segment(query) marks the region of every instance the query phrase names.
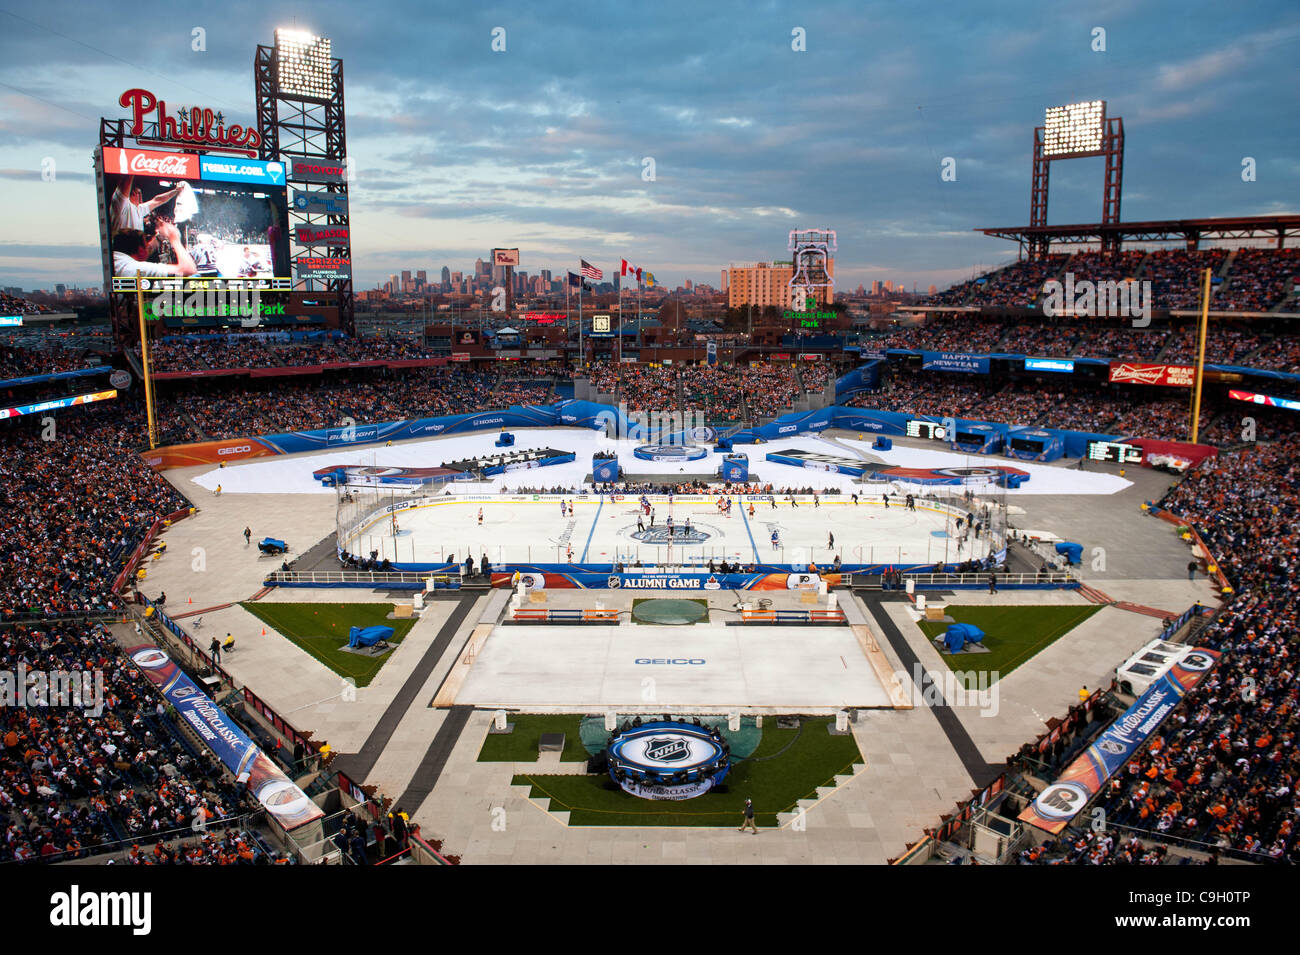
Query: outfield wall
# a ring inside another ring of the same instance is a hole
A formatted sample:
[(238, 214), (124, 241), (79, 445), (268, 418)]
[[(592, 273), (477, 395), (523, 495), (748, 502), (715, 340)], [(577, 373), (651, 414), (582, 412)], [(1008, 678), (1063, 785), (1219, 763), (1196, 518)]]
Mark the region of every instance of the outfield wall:
[[(176, 445), (142, 453), (147, 464), (159, 470), (345, 447), (349, 448), (453, 434), (531, 427), (573, 427), (616, 431), (619, 436), (641, 441), (674, 444), (715, 441), (719, 436), (712, 428), (695, 428), (663, 433), (631, 420), (617, 406), (581, 400), (568, 400), (549, 405), (512, 406), (507, 409), (407, 420)], [(756, 428), (742, 429), (729, 436), (731, 445), (753, 444), (835, 428), (867, 434), (905, 436), (907, 421), (952, 422), (959, 428), (1005, 430), (1008, 425), (974, 419), (957, 419), (833, 405), (814, 410), (786, 414)], [(1065, 457), (1084, 457), (1090, 440), (1125, 441), (1144, 447), (1144, 465), (1149, 454), (1174, 451), (1195, 461), (1218, 452), (1213, 446), (1165, 442), (1128, 435), (1101, 434), (1049, 428), (1036, 429), (1061, 440)]]

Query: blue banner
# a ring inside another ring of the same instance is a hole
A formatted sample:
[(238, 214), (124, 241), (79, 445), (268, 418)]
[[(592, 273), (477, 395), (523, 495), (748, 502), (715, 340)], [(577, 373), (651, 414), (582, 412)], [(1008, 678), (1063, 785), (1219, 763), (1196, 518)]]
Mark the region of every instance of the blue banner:
[(282, 163), (263, 161), (246, 158), (224, 157), (201, 155), (199, 159), (200, 165), (200, 176), (202, 180), (254, 183), (274, 187), (282, 187), (286, 185), (285, 168)]
[(232, 774), (247, 782), (248, 788), (263, 806), (285, 829), (290, 830), (322, 817), (323, 811), (273, 763), (179, 667), (164, 651), (151, 644), (127, 649), (132, 661), (175, 709), (179, 719), (189, 726)]
[(1075, 368), (1074, 361), (1070, 359), (1054, 358), (1025, 358), (1024, 367), (1026, 371), (1043, 371), (1065, 373), (1072, 373)]
[(990, 357), (986, 355), (922, 351), (922, 370), (947, 371), (969, 373), (988, 374), (990, 370)]
[(109, 366), (102, 365), (94, 367), (56, 373), (19, 377), (0, 381), (0, 388), (73, 379), (90, 376), (110, 373), (113, 369)]

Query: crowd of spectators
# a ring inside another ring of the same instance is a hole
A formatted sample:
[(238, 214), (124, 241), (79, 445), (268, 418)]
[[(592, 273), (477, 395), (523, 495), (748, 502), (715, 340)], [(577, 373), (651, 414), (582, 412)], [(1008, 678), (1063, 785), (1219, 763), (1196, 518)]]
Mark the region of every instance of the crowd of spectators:
[(312, 381), (290, 380), (262, 380), (236, 386), (178, 392), (159, 399), (160, 419), (178, 427), (191, 420), (200, 431), (189, 440), (225, 438), (339, 426), (347, 417), (360, 424), (462, 413), (479, 409), (498, 381), (493, 376), (452, 366), (427, 369), (413, 369), (398, 377), (373, 380)]
[(1300, 248), (1274, 249), (1248, 248), (1238, 250), (1227, 278), (1217, 289), (1211, 301), (1211, 308), (1218, 310), (1267, 312), (1290, 294), (1300, 274)]
[[(748, 366), (720, 365), (658, 366), (596, 362), (588, 369), (591, 380), (599, 392), (614, 395), (631, 410), (644, 411), (683, 408), (702, 411), (712, 420), (727, 419), (736, 420), (746, 416), (755, 421), (767, 420), (789, 410), (802, 394), (792, 366), (784, 363), (755, 363)], [(828, 367), (825, 372), (813, 372), (813, 381), (824, 387), (833, 372)], [(803, 370), (806, 375), (815, 363), (808, 363)]]
[[(1210, 268), (1217, 277), (1231, 252), (1224, 248), (1191, 251), (1175, 249), (1150, 251), (1132, 250), (1113, 255), (1094, 251), (1077, 253), (1071, 256), (1055, 255), (1041, 261), (1021, 261), (921, 300), (923, 306), (997, 306), (1007, 308), (1031, 308), (1040, 302), (1043, 283), (1057, 275), (1072, 274), (1075, 282), (1119, 282), (1129, 279), (1151, 283), (1152, 308), (1164, 310), (1194, 309), (1199, 306), (1204, 268)], [(1239, 248), (1225, 279), (1213, 286), (1211, 308), (1232, 311), (1268, 311), (1290, 295), (1300, 276), (1300, 249)]]
[[(0, 823), (4, 828), (0, 861), (63, 860), (136, 844), (130, 851), (135, 858), (143, 852), (138, 845), (217, 824), (257, 808), (240, 788), (225, 779), (220, 763), (182, 743), (173, 717), (104, 626), (80, 620), (0, 629), (0, 666), (12, 674), (24, 663), (28, 671), (77, 672), (102, 680), (102, 700), (62, 701), (77, 704), (0, 708)], [(96, 714), (95, 702), (102, 702), (102, 712)]]
[[(1209, 325), (1206, 342), (1205, 362), (1220, 364), (1240, 364), (1249, 355), (1261, 347), (1265, 340), (1263, 335), (1245, 328), (1215, 322)], [(1198, 329), (1195, 325), (1181, 328), (1174, 332), (1170, 344), (1161, 357), (1162, 362), (1191, 364), (1195, 362), (1198, 344)], [(1248, 363), (1260, 367), (1255, 361)]]
[(101, 363), (92, 356), (88, 359), (84, 348), (64, 348), (54, 344), (45, 348), (29, 348), (10, 345), (0, 345), (0, 380), (70, 371)]
[(142, 414), (136, 409), (91, 406), (78, 413), (58, 416), (47, 441), (40, 421), (16, 423), (0, 431), (0, 506), (11, 522), (0, 543), (0, 615), (7, 619), (24, 612), (81, 613), (119, 608), (110, 586), (124, 562), (156, 518), (188, 506), (183, 496), (146, 466), (135, 451), (145, 430)]
[[(211, 369), (299, 367), (341, 362), (406, 360), (436, 357), (417, 336), (351, 338), (318, 338), (292, 342), (269, 340), (263, 332), (232, 333), (223, 338), (213, 338), (203, 335), (172, 335), (151, 343), (151, 357), (155, 371), (163, 372)], [(137, 343), (136, 354), (141, 354)]]
[[(849, 406), (892, 411), (912, 415), (947, 416), (1019, 425), (1040, 425), (1088, 432), (1125, 434), (1169, 440), (1189, 440), (1186, 396), (1155, 393), (1147, 397), (1138, 392), (1025, 380), (1010, 380), (997, 385), (984, 377), (898, 369), (881, 392), (856, 394), (845, 403)], [(1207, 402), (1201, 418), (1202, 428), (1207, 428), (1214, 414)]]
[(0, 315), (33, 315), (54, 313), (54, 309), (48, 306), (36, 303), (20, 296), (15, 296), (9, 293), (0, 292)]
[(1228, 254), (1226, 249), (1192, 250), (1164, 250), (1152, 253), (1147, 259), (1141, 275), (1142, 280), (1151, 282), (1153, 305), (1164, 309), (1193, 309), (1199, 307), (1204, 269), (1209, 267), (1214, 275), (1218, 274)]
[(1113, 823), (1270, 859), (1296, 863), (1296, 819), (1300, 804), (1295, 784), (1300, 773), (1300, 757), (1293, 743), (1300, 688), (1295, 672), (1295, 635), (1300, 624), (1300, 530), (1300, 434), (1292, 430), (1276, 441), (1207, 460), (1166, 495), (1161, 505), (1197, 528), (1234, 590), (1217, 622), (1197, 635), (1197, 644), (1223, 653), (1217, 668), (1189, 693), (1151, 744), (1110, 781), (1098, 802)]

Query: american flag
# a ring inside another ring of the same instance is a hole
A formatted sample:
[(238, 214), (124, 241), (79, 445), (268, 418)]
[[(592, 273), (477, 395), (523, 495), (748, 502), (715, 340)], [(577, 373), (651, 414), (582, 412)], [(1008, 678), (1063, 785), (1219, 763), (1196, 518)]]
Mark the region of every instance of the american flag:
[(603, 279), (603, 271), (587, 262), (586, 260), (581, 260), (581, 274), (585, 277), (598, 281)]

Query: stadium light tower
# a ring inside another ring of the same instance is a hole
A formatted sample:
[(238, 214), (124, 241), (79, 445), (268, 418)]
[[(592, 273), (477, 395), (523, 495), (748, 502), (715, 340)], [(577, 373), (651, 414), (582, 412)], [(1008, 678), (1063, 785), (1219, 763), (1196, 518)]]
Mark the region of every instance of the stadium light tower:
[[(1104, 99), (1046, 108), (1044, 125), (1034, 129), (1034, 140), (1030, 227), (1046, 227), (1047, 221), (1050, 164), (1053, 160), (1104, 156), (1106, 161), (1103, 197), (1102, 225), (1119, 224), (1120, 212), (1124, 142), (1123, 120), (1119, 117), (1108, 117)], [(1047, 254), (1049, 241), (1046, 237), (1032, 236), (1030, 240), (1030, 255), (1033, 259)], [(1107, 235), (1102, 239), (1102, 251), (1118, 252), (1119, 237)]]
[[(262, 160), (286, 162), (286, 180), (294, 186), (289, 205), (289, 227), (296, 286), (308, 290), (322, 289), (336, 293), (340, 324), (350, 335), (355, 332), (350, 248), (349, 177), (339, 171), (347, 168), (343, 62), (332, 56), (331, 40), (300, 29), (278, 28), (273, 46), (258, 45), (254, 65), (254, 74)], [(311, 184), (311, 191), (299, 184)]]

